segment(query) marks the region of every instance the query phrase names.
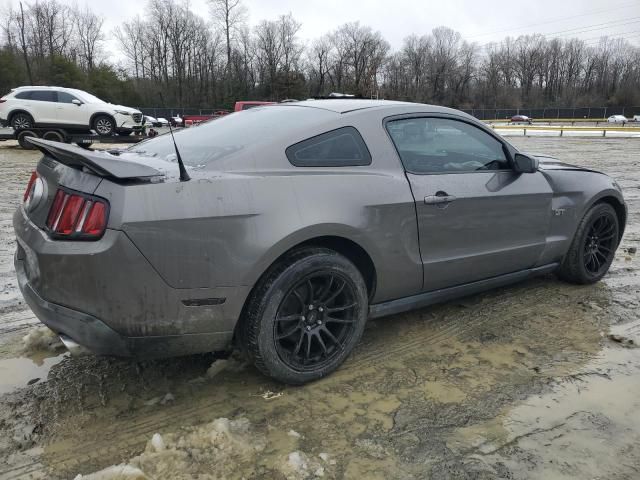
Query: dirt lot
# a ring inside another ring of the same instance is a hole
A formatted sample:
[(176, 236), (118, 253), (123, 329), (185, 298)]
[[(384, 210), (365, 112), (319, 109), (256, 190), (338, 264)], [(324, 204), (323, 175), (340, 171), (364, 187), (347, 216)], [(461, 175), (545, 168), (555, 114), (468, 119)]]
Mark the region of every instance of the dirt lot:
[[(602, 283), (588, 287), (570, 286), (549, 276), (507, 288), (407, 314), (370, 322), (358, 350), (335, 375), (305, 387), (285, 387), (267, 380), (240, 359), (219, 360), (206, 356), (143, 363), (91, 357), (69, 358), (39, 328), (18, 294), (11, 260), (15, 248), (10, 218), (39, 155), (0, 145), (0, 279), (0, 479), (29, 478), (141, 478), (166, 479), (337, 478), (366, 479), (531, 478), (550, 479), (573, 478), (640, 479), (640, 284), (638, 256), (627, 251), (640, 243), (640, 139), (510, 138), (526, 151), (552, 154), (566, 161), (600, 169), (614, 176), (623, 187), (631, 210), (628, 227), (611, 272)], [(112, 465), (118, 465), (96, 475), (89, 474)]]

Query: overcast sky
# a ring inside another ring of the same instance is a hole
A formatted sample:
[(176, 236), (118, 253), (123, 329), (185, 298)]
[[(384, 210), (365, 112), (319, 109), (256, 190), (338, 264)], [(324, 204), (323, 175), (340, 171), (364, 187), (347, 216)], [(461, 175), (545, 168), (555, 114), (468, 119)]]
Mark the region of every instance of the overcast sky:
[[(273, 19), (282, 14), (291, 13), (302, 25), (299, 37), (306, 42), (346, 22), (358, 21), (380, 31), (394, 49), (400, 46), (403, 38), (412, 33), (423, 34), (438, 26), (444, 25), (459, 31), (464, 37), (481, 45), (511, 35), (515, 36), (527, 33), (542, 33), (563, 38), (578, 37), (594, 44), (601, 35), (623, 36), (635, 45), (640, 45), (640, 0), (537, 0), (524, 2), (517, 0), (449, 0), (438, 1), (412, 0), (243, 0), (249, 14), (249, 22), (252, 26), (264, 19)], [(138, 14), (143, 15), (147, 5), (144, 0), (61, 0), (62, 3), (86, 5), (106, 18), (106, 32), (111, 32), (114, 27)], [(208, 18), (208, 0), (187, 0), (191, 10)], [(114, 42), (108, 43), (112, 59), (120, 57)], [(18, 5), (18, 0), (0, 0), (0, 5)]]

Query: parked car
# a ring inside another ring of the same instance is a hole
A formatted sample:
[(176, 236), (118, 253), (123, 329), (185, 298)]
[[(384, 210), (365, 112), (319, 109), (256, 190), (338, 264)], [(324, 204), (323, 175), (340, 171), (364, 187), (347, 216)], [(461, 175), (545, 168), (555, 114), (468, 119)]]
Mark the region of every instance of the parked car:
[(237, 101), (234, 106), (234, 111), (236, 112), (241, 111), (260, 106), (268, 105), (272, 105), (277, 102), (255, 101)]
[(144, 118), (144, 124), (147, 126), (159, 127), (160, 125), (157, 118), (151, 116), (145, 115)]
[(170, 121), (171, 125), (175, 127), (178, 126), (183, 126), (183, 120), (179, 115), (175, 115), (177, 116), (171, 117)]
[(634, 115), (633, 120), (631, 121), (636, 122), (640, 122), (640, 115)]
[(529, 117), (525, 115), (515, 115), (511, 117), (511, 122), (514, 123), (525, 123), (532, 124), (532, 118)]
[(31, 140), (44, 154), (26, 189), (25, 200), (12, 218), (17, 240), (15, 266), (21, 291), (33, 312), (74, 350), (81, 346), (100, 355), (157, 357), (242, 348), (260, 371), (282, 382), (300, 384), (323, 377), (338, 368), (359, 341), (368, 318), (393, 314), (552, 272), (570, 283), (596, 283), (608, 271), (625, 227), (627, 210), (619, 185), (607, 175), (545, 157), (525, 155), (477, 119), (454, 109), (400, 102), (367, 100), (321, 100), (258, 107), (175, 133), (175, 140), (187, 170), (181, 171), (171, 135), (159, 136), (118, 152), (92, 151), (39, 139)]
[(157, 126), (161, 127), (165, 127), (169, 125), (169, 121), (165, 118), (161, 117), (156, 118), (159, 125)]
[(607, 122), (610, 123), (620, 123), (624, 125), (628, 122), (628, 119), (623, 115), (613, 115), (609, 117), (608, 116)]
[(0, 99), (0, 122), (4, 125), (8, 125), (17, 130), (38, 127), (54, 127), (74, 129), (92, 129), (102, 136), (110, 136), (115, 133), (127, 135), (142, 128), (142, 115), (139, 110), (124, 106), (110, 104), (85, 91), (70, 88), (26, 86), (16, 88)]

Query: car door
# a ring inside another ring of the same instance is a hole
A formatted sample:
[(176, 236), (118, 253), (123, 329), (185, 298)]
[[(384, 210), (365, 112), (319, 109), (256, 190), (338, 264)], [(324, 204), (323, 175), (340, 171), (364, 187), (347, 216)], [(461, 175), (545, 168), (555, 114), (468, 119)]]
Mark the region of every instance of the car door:
[(424, 277), (423, 290), (429, 291), (458, 285), (522, 270), (534, 266), (544, 249), (551, 216), (552, 190), (542, 173), (517, 173), (513, 170), (509, 149), (498, 137), (462, 119), (439, 117), (410, 117), (386, 121), (386, 126), (404, 166), (415, 200)]
[[(89, 123), (89, 119), (88, 110), (85, 103), (73, 95), (66, 92), (58, 91), (57, 94), (57, 120), (59, 124), (70, 125), (81, 127), (88, 127)], [(81, 104), (73, 103), (74, 100), (75, 100)]]
[(52, 90), (32, 90), (28, 101), (30, 110), (33, 112), (34, 120), (37, 124), (53, 124), (57, 123), (57, 101), (56, 92)]

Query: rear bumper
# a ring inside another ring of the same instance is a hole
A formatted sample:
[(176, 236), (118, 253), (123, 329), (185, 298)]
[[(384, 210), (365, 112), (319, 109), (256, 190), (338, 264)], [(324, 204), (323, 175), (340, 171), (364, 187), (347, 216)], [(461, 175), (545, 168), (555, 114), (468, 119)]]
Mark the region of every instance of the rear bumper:
[(119, 334), (98, 318), (79, 311), (46, 301), (37, 294), (26, 280), (22, 261), (16, 260), (16, 267), (20, 288), (25, 300), (38, 319), (58, 334), (62, 334), (67, 336), (96, 355), (143, 358), (159, 358), (223, 350), (228, 349), (233, 335), (225, 333), (210, 333), (164, 336), (134, 337), (127, 337)]
[(186, 289), (177, 289), (167, 285), (123, 232), (109, 229), (101, 240), (94, 242), (80, 242), (52, 240), (28, 219), (23, 209), (19, 207), (14, 216), (14, 225), (18, 246), (14, 262), (19, 285), (25, 299), (40, 321), (97, 354), (147, 358), (172, 356), (228, 349), (233, 336), (233, 331), (249, 289), (245, 287), (229, 287)]

